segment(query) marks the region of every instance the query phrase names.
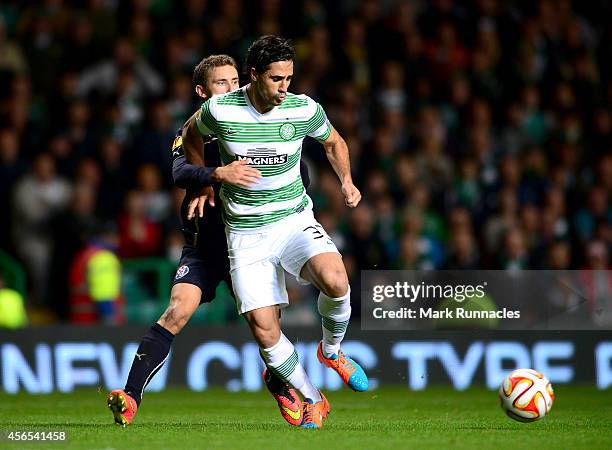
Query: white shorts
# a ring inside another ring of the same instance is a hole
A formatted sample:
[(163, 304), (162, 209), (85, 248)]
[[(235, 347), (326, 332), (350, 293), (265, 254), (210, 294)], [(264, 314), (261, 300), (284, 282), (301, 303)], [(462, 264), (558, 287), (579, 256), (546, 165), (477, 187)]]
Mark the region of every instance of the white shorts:
[(312, 257), (322, 253), (332, 252), (339, 253), (335, 245), (323, 228), (315, 219), (311, 210), (306, 210), (282, 220), (268, 227), (247, 232), (226, 230), (231, 277), (239, 314), (267, 306), (278, 305), (282, 308), (288, 306), (288, 298), (285, 281), (285, 270), (296, 277), (301, 284), (309, 284), (299, 276), (303, 265)]

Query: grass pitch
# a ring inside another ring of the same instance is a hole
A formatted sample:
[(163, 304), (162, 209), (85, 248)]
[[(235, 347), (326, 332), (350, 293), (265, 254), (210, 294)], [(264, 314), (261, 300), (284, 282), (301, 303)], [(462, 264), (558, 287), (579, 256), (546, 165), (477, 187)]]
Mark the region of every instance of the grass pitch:
[(436, 387), (420, 392), (413, 392), (404, 387), (388, 387), (365, 393), (354, 393), (346, 389), (327, 393), (332, 410), (323, 430), (304, 430), (288, 426), (281, 418), (275, 403), (267, 393), (234, 393), (218, 390), (196, 393), (181, 389), (169, 389), (161, 393), (147, 393), (133, 425), (124, 429), (112, 424), (112, 416), (105, 404), (106, 392), (81, 390), (71, 394), (56, 394), (40, 396), (0, 394), (0, 429), (6, 437), (6, 431), (67, 431), (68, 441), (59, 443), (28, 442), (10, 443), (3, 436), (0, 448), (167, 449), (234, 449), (238, 448), (303, 449), (473, 449), (612, 449), (612, 391), (600, 391), (587, 387), (561, 386), (556, 389), (556, 401), (550, 416), (539, 422), (528, 424), (518, 423), (506, 417), (500, 409), (496, 392), (475, 388), (459, 393), (449, 388)]

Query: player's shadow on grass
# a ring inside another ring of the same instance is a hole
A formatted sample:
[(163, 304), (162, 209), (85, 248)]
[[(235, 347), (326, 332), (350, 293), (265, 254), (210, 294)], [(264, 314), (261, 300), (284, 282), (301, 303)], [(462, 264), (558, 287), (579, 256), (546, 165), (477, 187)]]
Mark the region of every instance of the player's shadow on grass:
[(29, 428), (43, 430), (48, 430), (52, 428), (57, 429), (54, 431), (63, 430), (70, 428), (90, 428), (100, 426), (100, 424), (89, 422), (83, 422), (79, 423), (71, 422), (54, 423), (46, 422), (14, 422), (10, 423), (0, 423), (0, 427), (5, 428), (8, 426), (18, 426), (24, 428), (27, 432)]
[[(278, 431), (279, 425), (275, 423), (237, 423), (215, 422), (141, 422), (130, 425), (126, 429), (142, 430), (152, 428), (158, 429), (163, 428), (169, 429), (215, 431), (213, 430), (228, 431)], [(112, 423), (96, 424), (90, 422), (34, 423), (20, 422), (11, 424), (1, 424), (4, 425), (13, 426), (18, 425), (25, 428), (40, 429), (51, 429), (49, 428), (66, 429), (74, 428), (81, 429), (90, 429), (94, 427), (106, 426), (110, 429), (115, 429), (120, 430), (124, 428)], [(288, 424), (287, 429), (292, 429)]]
[[(275, 423), (239, 423), (217, 422), (190, 422), (186, 423), (182, 422), (144, 422), (146, 423), (136, 424), (132, 426), (153, 427), (177, 428), (182, 429), (196, 429), (210, 431), (218, 430), (223, 431), (231, 430), (234, 431), (277, 431), (279, 428), (279, 424)], [(290, 429), (292, 428), (288, 424), (285, 428)], [(284, 424), (280, 424), (280, 426), (284, 426)]]
[(522, 427), (520, 423), (514, 424), (511, 423), (507, 426), (502, 426), (478, 425), (463, 426), (461, 425), (456, 425), (452, 428), (458, 430), (483, 430), (506, 431), (510, 431), (514, 432), (518, 429), (520, 429), (522, 433), (524, 431), (542, 431), (538, 428)]

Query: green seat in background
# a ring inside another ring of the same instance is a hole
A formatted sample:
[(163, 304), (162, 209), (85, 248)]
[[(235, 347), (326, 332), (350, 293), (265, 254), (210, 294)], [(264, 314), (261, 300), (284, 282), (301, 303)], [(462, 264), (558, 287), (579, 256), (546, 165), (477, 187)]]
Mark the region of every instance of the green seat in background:
[[(140, 324), (148, 324), (157, 321), (168, 305), (170, 296), (172, 278), (177, 267), (165, 258), (123, 259), (123, 280), (122, 287), (126, 302), (126, 316), (129, 323)], [(209, 324), (222, 324), (237, 320), (237, 314), (234, 300), (230, 293), (226, 283), (221, 283), (217, 288), (215, 300), (211, 303), (202, 305), (191, 318), (190, 323)]]

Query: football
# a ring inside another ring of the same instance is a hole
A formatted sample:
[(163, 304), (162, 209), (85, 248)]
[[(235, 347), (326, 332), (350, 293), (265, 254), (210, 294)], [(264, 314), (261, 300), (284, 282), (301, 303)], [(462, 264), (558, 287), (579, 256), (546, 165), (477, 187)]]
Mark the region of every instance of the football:
[(547, 378), (540, 372), (530, 369), (516, 369), (503, 380), (499, 390), (499, 395), (502, 409), (512, 419), (523, 422), (533, 422), (541, 419), (550, 413), (554, 400), (554, 392), (551, 384)]

